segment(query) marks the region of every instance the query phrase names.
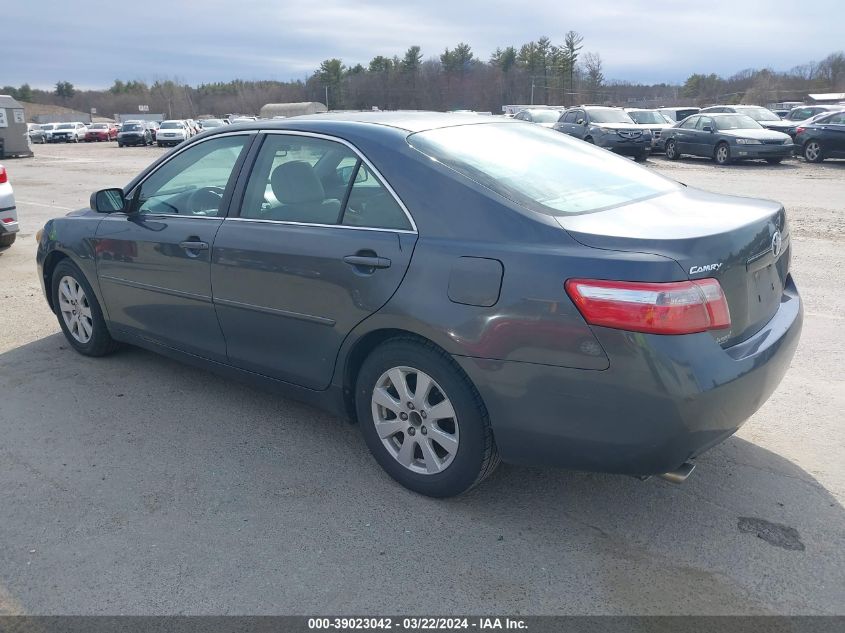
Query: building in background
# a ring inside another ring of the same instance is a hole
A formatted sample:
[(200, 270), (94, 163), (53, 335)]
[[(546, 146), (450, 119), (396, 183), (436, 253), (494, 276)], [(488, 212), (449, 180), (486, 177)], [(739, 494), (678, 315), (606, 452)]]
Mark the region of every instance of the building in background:
[(326, 112), (328, 107), (319, 102), (298, 102), (294, 103), (268, 103), (261, 107), (259, 117), (269, 119), (275, 117), (289, 117)]
[(0, 159), (8, 157), (31, 157), (33, 154), (30, 143), (25, 112), (23, 104), (7, 95), (0, 95)]

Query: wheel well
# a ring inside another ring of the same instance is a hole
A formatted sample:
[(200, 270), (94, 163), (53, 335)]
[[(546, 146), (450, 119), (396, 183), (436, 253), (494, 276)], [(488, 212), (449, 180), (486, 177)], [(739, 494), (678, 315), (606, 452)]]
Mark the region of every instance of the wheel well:
[(348, 419), (354, 423), (358, 421), (355, 406), (355, 386), (360, 369), (365, 360), (374, 349), (388, 340), (396, 338), (413, 338), (424, 344), (432, 345), (442, 350), (437, 344), (426, 338), (408, 331), (397, 329), (380, 329), (368, 333), (357, 341), (347, 355), (343, 375), (343, 390), (344, 404)]
[(55, 308), (53, 304), (53, 299), (51, 289), (51, 285), (53, 272), (60, 261), (68, 258), (68, 256), (60, 251), (52, 251), (46, 258), (43, 266), (44, 284), (45, 290), (50, 308), (55, 312)]

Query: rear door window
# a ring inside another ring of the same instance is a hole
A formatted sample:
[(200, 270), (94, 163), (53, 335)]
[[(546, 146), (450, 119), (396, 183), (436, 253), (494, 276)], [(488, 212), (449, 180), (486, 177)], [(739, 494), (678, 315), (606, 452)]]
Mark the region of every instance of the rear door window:
[(241, 218), (322, 225), (336, 225), (403, 230), (411, 230), (411, 224), (405, 212), (393, 195), (375, 174), (350, 147), (337, 141), (321, 138), (288, 134), (269, 134), (265, 140), (253, 166), (244, 196), (240, 214)]

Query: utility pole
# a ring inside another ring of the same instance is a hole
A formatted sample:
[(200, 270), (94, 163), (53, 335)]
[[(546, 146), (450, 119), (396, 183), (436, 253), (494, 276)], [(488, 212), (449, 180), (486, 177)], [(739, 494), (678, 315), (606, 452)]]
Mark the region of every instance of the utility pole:
[(328, 96), (328, 85), (325, 85), (325, 103), (327, 110), (329, 109)]
[(531, 92), (530, 104), (534, 106), (534, 100), (535, 80), (533, 76), (532, 75)]

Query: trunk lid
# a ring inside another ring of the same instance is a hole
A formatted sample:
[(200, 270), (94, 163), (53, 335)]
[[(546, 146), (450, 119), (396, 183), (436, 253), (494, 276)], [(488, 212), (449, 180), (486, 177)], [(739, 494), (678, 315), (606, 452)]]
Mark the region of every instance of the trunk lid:
[(684, 277), (690, 279), (713, 278), (719, 280), (729, 305), (731, 320), (731, 330), (714, 331), (713, 335), (724, 348), (745, 340), (761, 329), (777, 311), (789, 272), (791, 251), (789, 232), (783, 206), (773, 201), (727, 196), (687, 188), (677, 192), (598, 212), (558, 217), (559, 224), (576, 240), (589, 247), (609, 250), (651, 253), (673, 258), (680, 266)]

